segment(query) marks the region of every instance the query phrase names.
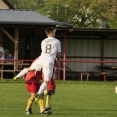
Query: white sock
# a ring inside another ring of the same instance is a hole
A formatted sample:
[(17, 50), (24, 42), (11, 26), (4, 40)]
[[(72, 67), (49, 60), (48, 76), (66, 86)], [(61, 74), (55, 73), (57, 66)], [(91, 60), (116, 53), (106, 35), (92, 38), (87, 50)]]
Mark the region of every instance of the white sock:
[(47, 86), (47, 83), (43, 82), (40, 87), (39, 91), (38, 92), (39, 95), (43, 94)]
[(16, 77), (18, 77), (18, 78), (26, 74), (27, 72), (28, 74), (28, 69), (26, 68), (22, 70)]

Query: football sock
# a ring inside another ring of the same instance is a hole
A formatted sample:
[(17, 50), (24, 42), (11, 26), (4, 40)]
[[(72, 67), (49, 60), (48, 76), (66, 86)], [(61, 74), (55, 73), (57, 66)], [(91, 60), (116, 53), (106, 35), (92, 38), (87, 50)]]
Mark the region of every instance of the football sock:
[(38, 92), (39, 95), (43, 94), (45, 89), (46, 89), (47, 85), (47, 83), (43, 82), (41, 86), (40, 87), (39, 91)]
[(48, 91), (47, 88), (44, 92), (44, 95), (47, 95)]
[(45, 109), (44, 104), (44, 100), (40, 99), (38, 102), (40, 107), (40, 112), (41, 114), (44, 110)]
[(29, 99), (28, 100), (27, 106), (26, 110), (30, 109), (32, 106), (33, 102)]
[(50, 107), (51, 95), (47, 95), (46, 98), (46, 107)]
[(28, 69), (26, 68), (22, 70), (16, 77), (18, 77), (18, 78), (26, 74), (27, 72), (28, 74)]

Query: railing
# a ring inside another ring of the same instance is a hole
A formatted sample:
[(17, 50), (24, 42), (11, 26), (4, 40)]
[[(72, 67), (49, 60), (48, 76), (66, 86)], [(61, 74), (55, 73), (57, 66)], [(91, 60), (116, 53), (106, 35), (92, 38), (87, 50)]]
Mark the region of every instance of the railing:
[[(3, 72), (11, 72), (16, 73), (14, 72), (19, 72), (24, 68), (30, 66), (30, 63), (34, 60), (11, 60), (5, 59), (7, 60), (0, 60), (0, 67), (1, 79), (3, 79)], [(11, 67), (12, 67), (12, 68), (11, 69)]]
[[(60, 71), (63, 70), (63, 78), (65, 81), (66, 73), (65, 75), (66, 67), (64, 65), (62, 69), (60, 67), (60, 62), (70, 62), (81, 63), (117, 63), (117, 61), (115, 60), (108, 60), (104, 61), (98, 60), (69, 60), (63, 61), (65, 60), (60, 60), (58, 66), (58, 83), (60, 83)], [(102, 65), (103, 65), (104, 64), (102, 64)]]
[[(65, 81), (66, 73), (65, 75), (66, 68), (64, 65), (63, 68), (60, 68), (60, 62), (69, 62), (72, 63), (70, 62), (81, 63), (104, 63), (102, 64), (101, 65), (101, 66), (105, 63), (117, 63), (117, 61), (115, 60), (107, 60), (103, 61), (99, 60), (69, 60), (63, 61), (65, 60), (60, 60), (59, 64), (58, 65), (58, 83), (60, 83), (60, 72), (62, 69), (63, 73), (63, 78)], [(26, 63), (31, 64), (33, 60), (11, 60), (13, 61), (14, 69), (15, 71), (17, 67), (17, 65), (19, 62), (23, 62)], [(6, 63), (10, 60), (0, 60), (0, 64), (1, 62)], [(20, 63), (19, 65), (21, 65)]]

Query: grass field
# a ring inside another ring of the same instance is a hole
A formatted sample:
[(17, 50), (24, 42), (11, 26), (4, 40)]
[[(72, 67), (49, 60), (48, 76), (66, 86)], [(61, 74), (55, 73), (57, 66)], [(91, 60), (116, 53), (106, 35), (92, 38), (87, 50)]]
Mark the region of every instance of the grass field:
[[(76, 82), (69, 81), (65, 81), (67, 82), (61, 82), (61, 84), (57, 84), (56, 94), (54, 95), (52, 100), (51, 105), (53, 109), (53, 113), (50, 115), (47, 116), (58, 117), (117, 117), (117, 94), (114, 93), (114, 88), (117, 84), (116, 82), (82, 82), (74, 81)], [(27, 102), (27, 100), (30, 95), (26, 90), (24, 81), (18, 81), (14, 82), (10, 80), (0, 80), (0, 117), (23, 117), (30, 116), (35, 117), (44, 116), (39, 114), (39, 106), (34, 104), (33, 107), (33, 115), (25, 115), (25, 110)]]

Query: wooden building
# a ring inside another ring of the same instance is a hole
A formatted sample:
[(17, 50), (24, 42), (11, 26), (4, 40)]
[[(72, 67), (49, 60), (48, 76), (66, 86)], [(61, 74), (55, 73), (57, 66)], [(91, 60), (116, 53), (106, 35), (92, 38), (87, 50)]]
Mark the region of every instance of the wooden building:
[(14, 9), (14, 7), (6, 0), (0, 0), (0, 9)]
[[(94, 72), (98, 72), (98, 73), (94, 75), (100, 76), (100, 72), (102, 71), (106, 71), (110, 73), (109, 74), (108, 76), (116, 76), (116, 74), (114, 73), (116, 70), (105, 69), (101, 69), (97, 66), (117, 66), (117, 50), (116, 52), (117, 42), (117, 29), (107, 29), (81, 28), (57, 28), (57, 38), (59, 38), (61, 40), (63, 53), (62, 56), (64, 53), (63, 60), (69, 60), (67, 61), (75, 60), (80, 62), (66, 62), (66, 64), (64, 64), (72, 70), (70, 71), (79, 71), (79, 72), (83, 71), (87, 72), (88, 71)], [(66, 32), (65, 40), (63, 40), (63, 37), (61, 37), (60, 33), (63, 33), (61, 32)], [(116, 62), (114, 62), (115, 60)], [(101, 61), (103, 62), (100, 62)], [(105, 62), (106, 61), (108, 62)]]
[(56, 25), (73, 26), (67, 23), (57, 22), (42, 15), (38, 13), (33, 10), (19, 10), (13, 9), (15, 10), (0, 10), (0, 30), (1, 28), (0, 35), (0, 41), (4, 42), (3, 43), (4, 48), (10, 50), (8, 51), (14, 52), (15, 50), (14, 57), (15, 55), (15, 59), (33, 59), (40, 55), (41, 50), (40, 49), (41, 41), (46, 37), (45, 32), (45, 28), (51, 26), (56, 27)]
[[(106, 63), (94, 62), (97, 61), (112, 61), (117, 59), (116, 44), (117, 46), (117, 29), (106, 29), (76, 28), (72, 28), (72, 25), (67, 23), (61, 22), (57, 22), (42, 15), (38, 13), (33, 10), (18, 10), (14, 9), (12, 5), (6, 0), (2, 0), (2, 8), (0, 5), (0, 41), (4, 43), (3, 44), (4, 49), (8, 49), (9, 51), (14, 53), (15, 59), (28, 59), (32, 60), (39, 56), (41, 51), (41, 42), (46, 36), (44, 31), (46, 27), (51, 26), (58, 28), (57, 29), (56, 38), (60, 39), (62, 48), (62, 57), (64, 61), (69, 60), (89, 61), (93, 61), (91, 62), (64, 62), (64, 81), (65, 79), (65, 66), (67, 66), (73, 71), (91, 71), (98, 72), (101, 70), (95, 66), (103, 65), (101, 66), (108, 65), (113, 65), (117, 66), (117, 63)], [(63, 27), (55, 27), (58, 25), (60, 26), (65, 26)], [(112, 69), (110, 72), (113, 73)], [(3, 9), (7, 9), (8, 10), (3, 10)], [(7, 5), (7, 7), (4, 6)], [(96, 74), (99, 75), (101, 74)]]

